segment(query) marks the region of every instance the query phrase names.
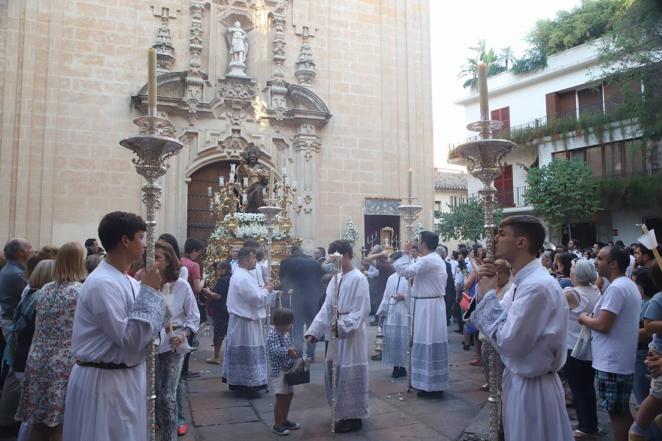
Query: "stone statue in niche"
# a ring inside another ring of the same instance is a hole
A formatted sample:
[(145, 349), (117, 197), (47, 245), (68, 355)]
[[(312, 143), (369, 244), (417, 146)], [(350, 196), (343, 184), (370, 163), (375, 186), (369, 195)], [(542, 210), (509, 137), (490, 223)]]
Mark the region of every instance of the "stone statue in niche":
[(229, 49), (229, 61), (227, 77), (244, 78), (250, 78), (246, 73), (246, 58), (248, 50), (247, 32), (242, 29), (240, 22), (236, 21), (233, 25), (226, 30), (226, 39)]
[(258, 213), (258, 208), (264, 205), (264, 193), (268, 185), (270, 172), (269, 169), (258, 163), (260, 149), (255, 146), (248, 146), (240, 155), (242, 159), (237, 169), (237, 174), (240, 183), (244, 184), (244, 178), (246, 178), (247, 184), (244, 189), (247, 199), (246, 212)]

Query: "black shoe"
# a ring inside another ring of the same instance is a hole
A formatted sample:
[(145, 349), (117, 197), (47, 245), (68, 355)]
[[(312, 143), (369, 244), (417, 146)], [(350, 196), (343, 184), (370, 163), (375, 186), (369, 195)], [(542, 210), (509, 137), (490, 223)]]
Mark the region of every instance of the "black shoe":
[(466, 344), (463, 344), (463, 350), (466, 351), (470, 351), (471, 348), (470, 345)]
[(374, 361), (381, 361), (382, 359), (382, 353), (375, 353), (377, 354), (373, 354), (370, 358)]
[(399, 378), (400, 376), (400, 368), (398, 366), (394, 366), (393, 368), (392, 375), (390, 375), (394, 378)]
[(188, 371), (187, 373), (183, 375), (185, 379), (197, 378), (201, 376), (201, 373), (198, 371)]
[(335, 433), (347, 433), (360, 430), (362, 427), (362, 419), (347, 419), (336, 422), (335, 427)]
[(443, 397), (443, 391), (426, 391), (420, 390), (417, 392), (417, 396), (423, 398), (439, 398)]

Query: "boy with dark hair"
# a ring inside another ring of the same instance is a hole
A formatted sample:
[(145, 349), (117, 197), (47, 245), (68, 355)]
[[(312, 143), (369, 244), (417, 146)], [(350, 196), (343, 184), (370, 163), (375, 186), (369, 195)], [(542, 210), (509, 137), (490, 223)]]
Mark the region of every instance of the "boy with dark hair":
[(147, 269), (140, 284), (126, 274), (131, 264), (142, 258), (145, 249), (144, 234), (147, 226), (139, 216), (124, 212), (112, 212), (103, 217), (99, 226), (99, 238), (108, 252), (106, 259), (88, 276), (78, 297), (73, 328), (71, 350), (76, 362), (69, 377), (62, 438), (71, 441), (112, 441), (122, 439), (144, 441), (147, 435), (146, 386), (145, 358), (148, 345), (167, 321), (165, 299), (160, 293), (161, 278), (156, 267)]
[(498, 284), (498, 268), (492, 260), (486, 258), (478, 269), (478, 284), (477, 293), (466, 315), (474, 326), (480, 330), (499, 354), (504, 364), (502, 391), (504, 438), (510, 441), (526, 441), (533, 439), (540, 441), (566, 441), (574, 438), (565, 406), (563, 387), (557, 373), (565, 365), (568, 318), (568, 307), (560, 287), (536, 257), (545, 239), (545, 231), (541, 222), (531, 215), (510, 216), (503, 220), (494, 239), (494, 258), (504, 260), (511, 264), (516, 289), (506, 294), (502, 300), (498, 299), (496, 291)]
[(294, 313), (288, 308), (279, 308), (274, 311), (272, 319), (273, 323), (267, 338), (268, 355), (271, 363), (271, 375), (274, 385), (273, 389), (276, 399), (274, 406), (274, 424), (272, 431), (280, 436), (289, 435), (290, 431), (299, 429), (300, 425), (287, 419), (293, 396), (293, 387), (288, 384), (284, 375), (295, 367), (300, 356), (296, 349), (292, 347), (292, 342), (289, 334), (291, 331), (294, 320)]
[[(337, 391), (335, 431), (341, 433), (359, 430), (362, 426), (362, 418), (368, 417), (368, 372), (367, 321), (370, 308), (370, 299), (367, 279), (359, 270), (354, 267), (352, 262), (353, 252), (351, 244), (347, 241), (338, 240), (330, 244), (328, 254), (338, 253), (342, 255), (340, 262), (340, 271), (328, 284), (324, 304), (305, 334), (306, 341), (313, 344), (323, 335), (330, 336), (332, 332), (337, 334), (336, 347), (329, 346), (327, 354), (327, 369), (330, 369), (332, 358), (335, 354), (336, 365)], [(327, 398), (331, 403), (331, 386), (328, 371), (325, 377)], [(336, 303), (336, 289), (338, 289), (337, 304)], [(332, 313), (335, 305), (337, 314)]]

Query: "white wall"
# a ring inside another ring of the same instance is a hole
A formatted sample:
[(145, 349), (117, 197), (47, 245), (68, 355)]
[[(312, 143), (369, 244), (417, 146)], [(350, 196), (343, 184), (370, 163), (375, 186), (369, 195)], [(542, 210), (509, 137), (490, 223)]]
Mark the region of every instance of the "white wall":
[[(598, 55), (595, 45), (585, 44), (548, 57), (548, 66), (542, 71), (517, 75), (511, 72), (507, 72), (488, 78), (489, 106), (491, 110), (510, 106), (510, 127), (530, 122), (546, 115), (546, 105), (545, 98), (546, 94), (572, 88), (588, 83), (600, 77), (601, 70), (597, 63)], [(473, 91), (467, 96), (455, 102), (465, 107), (466, 122), (480, 120), (479, 104), (477, 91)], [(467, 132), (468, 137), (476, 135), (473, 133)]]

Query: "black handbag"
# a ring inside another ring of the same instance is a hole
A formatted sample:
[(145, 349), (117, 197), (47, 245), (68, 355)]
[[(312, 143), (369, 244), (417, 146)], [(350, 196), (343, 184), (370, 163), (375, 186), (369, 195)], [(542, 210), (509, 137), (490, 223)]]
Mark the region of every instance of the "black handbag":
[(302, 356), (302, 361), (300, 365), (296, 369), (291, 372), (285, 374), (285, 380), (290, 386), (310, 383), (310, 371), (306, 367)]

